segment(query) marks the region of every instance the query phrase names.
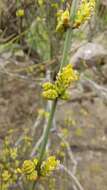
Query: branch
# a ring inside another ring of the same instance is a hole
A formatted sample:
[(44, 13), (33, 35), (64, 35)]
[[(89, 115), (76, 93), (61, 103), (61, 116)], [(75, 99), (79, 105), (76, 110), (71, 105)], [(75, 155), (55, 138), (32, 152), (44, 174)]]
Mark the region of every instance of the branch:
[[(35, 122), (33, 126), (31, 128), (32, 132), (31, 130), (32, 136), (35, 132), (35, 131), (39, 125), (41, 121), (42, 117), (41, 119), (41, 115), (37, 115), (39, 116), (37, 117)], [(23, 133), (18, 139), (15, 144), (15, 146), (19, 146), (23, 139), (25, 135), (25, 133)]]
[(63, 141), (66, 146), (67, 151), (70, 158), (71, 164), (72, 162), (74, 166), (73, 167), (72, 172), (75, 176), (76, 172), (77, 166), (77, 161), (75, 159), (71, 149), (68, 143), (64, 138), (65, 137), (61, 137), (63, 136), (59, 133), (57, 134), (59, 138)]
[[(30, 157), (33, 157), (34, 156), (36, 151), (37, 151), (41, 144), (44, 138), (45, 133), (48, 121), (48, 117), (46, 117), (43, 129), (43, 132), (38, 141), (36, 142), (30, 155)], [(48, 113), (50, 110), (51, 103), (52, 102), (48, 101), (46, 110), (47, 110)]]
[(83, 188), (78, 180), (74, 174), (64, 166), (65, 165), (60, 164), (60, 169), (64, 171), (68, 174), (69, 178), (70, 176), (71, 178), (74, 182), (76, 186), (77, 186), (79, 190), (84, 190), (84, 188)]

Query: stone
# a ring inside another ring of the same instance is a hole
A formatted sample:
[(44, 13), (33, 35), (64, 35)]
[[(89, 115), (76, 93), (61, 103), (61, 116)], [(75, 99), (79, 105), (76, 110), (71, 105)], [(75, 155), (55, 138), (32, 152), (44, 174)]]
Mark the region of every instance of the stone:
[(101, 45), (97, 43), (87, 43), (85, 44), (79, 48), (75, 54), (71, 57), (70, 62), (71, 63), (72, 63), (74, 68), (78, 69), (85, 68), (96, 67), (98, 66), (106, 63), (107, 56), (107, 52), (105, 48)]

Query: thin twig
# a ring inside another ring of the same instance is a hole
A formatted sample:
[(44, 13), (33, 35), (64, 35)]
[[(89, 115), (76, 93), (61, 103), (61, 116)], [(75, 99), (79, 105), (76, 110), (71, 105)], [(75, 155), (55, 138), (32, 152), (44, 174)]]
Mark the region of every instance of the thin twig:
[[(40, 146), (44, 138), (45, 133), (48, 121), (48, 117), (46, 117), (43, 129), (43, 132), (39, 139), (35, 144), (32, 150), (30, 157), (33, 157)], [(49, 100), (47, 103), (47, 106), (46, 111), (49, 112), (50, 110), (50, 105), (51, 107), (50, 102)]]
[[(40, 124), (42, 117), (41, 119), (41, 115), (37, 115), (39, 116), (37, 117), (35, 122), (33, 126), (31, 128), (32, 132), (31, 130), (32, 133), (33, 135), (36, 129), (39, 125)], [(25, 135), (25, 131), (18, 139), (15, 144), (15, 146), (19, 146), (23, 139)]]
[[(57, 133), (58, 137), (59, 136), (66, 146), (67, 151), (70, 158), (71, 164), (73, 163), (72, 174), (75, 175), (76, 175), (77, 165), (77, 161), (75, 159), (70, 146), (69, 145), (69, 144), (65, 139), (60, 133)], [(72, 184), (74, 190), (77, 190), (77, 188), (73, 182), (73, 186)]]
[(84, 189), (74, 174), (65, 167), (64, 165), (60, 164), (60, 169), (64, 170), (71, 178), (75, 183), (76, 185), (79, 189), (80, 190), (84, 190)]
[(67, 151), (70, 158), (71, 164), (72, 162), (74, 166), (73, 167), (72, 172), (75, 176), (76, 172), (77, 166), (77, 161), (75, 159), (71, 149), (68, 142), (66, 142), (66, 141), (59, 132), (58, 134), (57, 132), (58, 137), (59, 136), (66, 146)]

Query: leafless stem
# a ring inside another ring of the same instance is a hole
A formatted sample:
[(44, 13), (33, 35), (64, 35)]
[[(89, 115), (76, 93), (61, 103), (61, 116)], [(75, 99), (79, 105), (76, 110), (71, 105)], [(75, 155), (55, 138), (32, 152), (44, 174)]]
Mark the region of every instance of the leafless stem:
[(84, 190), (84, 189), (74, 174), (64, 166), (65, 165), (60, 164), (60, 169), (64, 171), (68, 174), (69, 178), (70, 176), (71, 178), (75, 184), (78, 188), (80, 190)]
[(73, 167), (72, 172), (75, 176), (76, 172), (77, 166), (77, 161), (75, 159), (71, 149), (69, 145), (69, 144), (60, 133), (56, 134), (59, 136), (66, 146), (67, 151), (70, 158), (71, 163), (73, 163)]

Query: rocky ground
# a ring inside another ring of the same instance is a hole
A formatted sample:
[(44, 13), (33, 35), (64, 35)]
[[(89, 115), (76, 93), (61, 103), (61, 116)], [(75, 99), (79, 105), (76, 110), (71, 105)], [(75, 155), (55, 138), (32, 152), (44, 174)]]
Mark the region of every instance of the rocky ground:
[[(97, 91), (90, 88), (89, 86), (85, 85), (78, 84), (76, 89), (71, 90), (71, 99), (66, 103), (60, 102), (58, 106), (56, 117), (58, 126), (60, 126), (69, 129), (68, 141), (73, 152), (76, 160), (78, 164), (77, 167), (77, 176), (84, 188), (84, 190), (107, 190), (107, 126), (107, 104), (106, 100), (105, 95), (101, 94)], [(40, 100), (40, 90), (39, 83), (35, 77), (33, 78), (25, 73), (21, 71), (21, 75), (16, 75), (15, 71), (24, 68), (30, 64), (32, 64), (26, 61), (14, 59), (9, 55), (6, 58), (4, 54), (0, 58), (0, 64), (1, 68), (0, 73), (0, 138), (1, 142), (8, 133), (9, 129), (12, 128), (19, 132), (16, 134), (20, 134), (26, 126), (27, 127), (32, 126), (35, 120), (37, 114), (37, 110), (42, 103)], [(71, 60), (75, 67), (82, 71), (83, 75), (92, 80), (106, 89), (107, 83), (107, 46), (105, 40), (101, 40), (105, 38), (105, 34), (101, 34), (103, 35), (95, 39), (93, 43), (84, 43), (78, 50), (74, 55)], [(67, 190), (71, 189), (71, 181), (66, 186)], [(5, 65), (6, 70), (3, 69), (4, 65)], [(23, 76), (24, 74), (25, 78), (19, 76)]]
[[(83, 89), (79, 88), (79, 93), (77, 92), (73, 93), (71, 88), (71, 99), (68, 103), (60, 104), (60, 108), (57, 112), (58, 117), (58, 121), (62, 127), (67, 127), (69, 131), (71, 131), (68, 137), (68, 142), (69, 140), (70, 145), (78, 164), (77, 169), (77, 176), (79, 177), (82, 184), (85, 190), (107, 190), (107, 179), (106, 181), (107, 173), (107, 103), (97, 90), (90, 87), (85, 82)], [(75, 67), (79, 69), (83, 68), (83, 75), (87, 76), (90, 79), (104, 87), (106, 90), (107, 86), (107, 74), (106, 70), (107, 66), (107, 46), (105, 38), (105, 32), (98, 37), (96, 37), (95, 41), (91, 43), (84, 43), (76, 52), (71, 58), (71, 62)], [(107, 92), (105, 96), (107, 97)]]

